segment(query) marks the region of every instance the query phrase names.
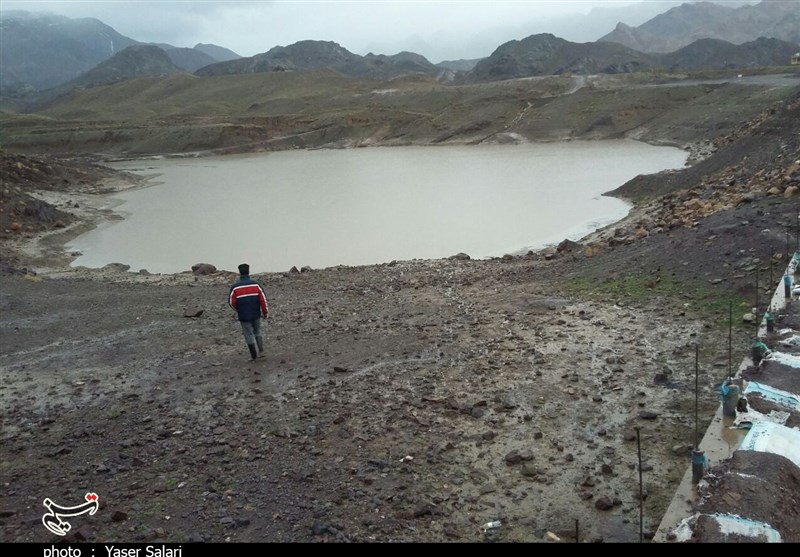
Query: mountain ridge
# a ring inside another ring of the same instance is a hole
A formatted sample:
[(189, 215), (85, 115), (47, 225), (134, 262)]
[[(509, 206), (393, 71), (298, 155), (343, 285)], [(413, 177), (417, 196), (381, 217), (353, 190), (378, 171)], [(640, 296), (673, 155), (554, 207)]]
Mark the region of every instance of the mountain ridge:
[[(572, 43), (575, 56), (561, 55), (572, 59), (546, 61), (525, 56), (526, 60), (504, 59), (509, 71), (498, 68), (491, 70), (502, 79), (528, 74), (598, 71), (621, 72), (660, 66), (650, 55), (674, 52), (701, 38), (718, 38), (738, 45), (757, 41), (756, 30), (765, 38), (776, 38), (796, 45), (800, 44), (800, 15), (786, 3), (764, 0), (758, 4), (737, 3), (722, 6), (709, 2), (688, 3), (671, 8), (637, 27), (631, 27), (619, 22), (615, 30), (593, 43)], [(133, 44), (146, 44), (121, 35), (98, 20), (92, 18), (72, 19), (52, 14), (15, 10), (0, 12), (0, 92), (13, 95), (47, 89), (73, 80), (122, 49)], [(486, 79), (488, 59), (508, 55), (508, 43), (524, 42), (530, 37), (550, 33), (534, 33), (499, 44), (488, 57), (477, 59), (457, 59), (433, 64), (423, 56), (405, 50), (393, 55), (369, 53), (361, 57), (331, 41), (299, 41), (287, 46), (277, 46), (251, 57), (243, 57), (221, 46), (199, 43), (190, 49), (159, 43), (175, 65), (189, 72), (203, 71), (197, 75), (212, 75), (266, 71), (295, 71), (329, 67), (346, 75), (383, 79), (416, 73), (435, 76), (442, 81), (467, 82)], [(79, 34), (83, 40), (77, 53), (61, 37), (68, 38)], [(616, 43), (638, 52), (634, 54), (615, 47), (603, 46), (599, 43)], [(483, 76), (464, 76), (480, 64)], [(588, 47), (573, 46), (590, 44), (609, 59), (603, 60)], [(665, 52), (664, 41), (671, 41), (677, 46)], [(738, 55), (746, 68), (753, 59)], [(682, 67), (674, 61), (660, 67)], [(48, 28), (34, 26), (38, 23), (48, 23)], [(775, 64), (779, 61), (774, 57), (765, 63)], [(308, 45), (318, 45), (315, 52)], [(735, 67), (735, 61), (725, 66)]]
[(710, 2), (686, 3), (668, 10), (637, 27), (631, 27), (619, 22), (614, 30), (600, 38), (597, 42), (615, 42), (643, 52), (654, 53), (664, 53), (673, 52), (697, 40), (706, 38), (719, 39), (735, 44), (751, 42), (761, 37), (774, 38), (793, 43), (800, 43), (800, 10), (788, 2), (763, 0), (759, 3), (733, 8)]
[[(2, 10), (0, 14), (0, 92), (16, 94), (52, 89), (74, 80), (130, 46), (148, 44), (123, 35), (96, 18), (71, 18), (47, 12), (35, 12), (23, 10)], [(239, 57), (236, 53), (216, 45), (198, 45), (191, 50), (166, 44), (158, 44), (168, 54), (173, 62), (184, 70), (192, 72), (209, 63)], [(214, 52), (223, 58), (214, 58)]]

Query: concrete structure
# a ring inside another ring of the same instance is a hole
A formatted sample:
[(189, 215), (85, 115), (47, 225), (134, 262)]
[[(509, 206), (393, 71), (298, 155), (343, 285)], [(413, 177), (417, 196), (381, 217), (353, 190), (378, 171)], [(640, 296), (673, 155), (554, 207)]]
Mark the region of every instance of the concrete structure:
[[(757, 334), (759, 340), (773, 345), (760, 363), (755, 352), (742, 361), (732, 383), (739, 383), (743, 400), (733, 407), (735, 412), (725, 411), (725, 404), (721, 404), (699, 445), (707, 464), (700, 474), (731, 460), (737, 452), (758, 451), (781, 455), (793, 463), (800, 472), (800, 342), (800, 299), (781, 279), (767, 308), (772, 318), (778, 316), (777, 322), (793, 323), (795, 327), (774, 328), (765, 318), (760, 324)], [(763, 494), (767, 483), (773, 480), (734, 470), (718, 472), (715, 482), (707, 482), (697, 474), (697, 457), (691, 463), (654, 537), (654, 542), (687, 541), (771, 541), (797, 541), (800, 532), (793, 532), (782, 520), (780, 525), (768, 524), (752, 516), (703, 512), (704, 503), (716, 496), (718, 500), (726, 498), (747, 513), (748, 505), (741, 498), (751, 494)], [(747, 485), (733, 493), (710, 493), (716, 486), (731, 485), (719, 480), (719, 474), (734, 473), (739, 486)], [(798, 272), (797, 253), (787, 268), (785, 276), (792, 277)], [(759, 412), (750, 403), (764, 400), (770, 409)], [(792, 464), (779, 459), (779, 466), (791, 468)], [(703, 539), (709, 531), (713, 532), (713, 539)], [(704, 525), (697, 529), (699, 533), (694, 529), (702, 520)], [(798, 518), (788, 517), (789, 523)], [(741, 454), (742, 460), (749, 456)]]

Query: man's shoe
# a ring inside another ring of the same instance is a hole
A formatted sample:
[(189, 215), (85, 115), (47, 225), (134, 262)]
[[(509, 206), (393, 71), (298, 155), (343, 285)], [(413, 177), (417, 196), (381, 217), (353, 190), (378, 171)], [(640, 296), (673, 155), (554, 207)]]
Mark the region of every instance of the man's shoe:
[(251, 356), (251, 360), (255, 360), (258, 356), (256, 349), (256, 346), (253, 344), (248, 344), (249, 351)]

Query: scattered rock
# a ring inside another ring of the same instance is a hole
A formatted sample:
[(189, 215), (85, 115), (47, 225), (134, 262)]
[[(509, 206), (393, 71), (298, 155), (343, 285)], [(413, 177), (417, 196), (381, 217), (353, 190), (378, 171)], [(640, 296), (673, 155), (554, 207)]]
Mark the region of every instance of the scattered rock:
[(505, 457), (505, 461), (507, 465), (514, 465), (518, 464), (522, 462), (522, 457), (517, 450), (512, 450), (511, 452), (507, 453)]
[(557, 249), (558, 252), (562, 252), (567, 251), (567, 252), (579, 250), (582, 245), (574, 241), (568, 239), (564, 239), (563, 241), (558, 244)]
[(607, 496), (602, 496), (595, 501), (595, 508), (602, 511), (606, 511), (612, 509), (614, 506), (613, 500)]

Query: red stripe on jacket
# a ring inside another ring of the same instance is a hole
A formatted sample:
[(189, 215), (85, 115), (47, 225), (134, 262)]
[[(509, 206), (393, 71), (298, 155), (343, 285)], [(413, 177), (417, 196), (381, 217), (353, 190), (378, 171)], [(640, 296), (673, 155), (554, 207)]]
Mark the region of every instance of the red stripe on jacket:
[(249, 284), (235, 287), (231, 292), (229, 302), (230, 306), (236, 310), (238, 299), (246, 297), (258, 296), (260, 308), (263, 315), (268, 315), (268, 307), (266, 297), (261, 287), (257, 284)]

